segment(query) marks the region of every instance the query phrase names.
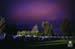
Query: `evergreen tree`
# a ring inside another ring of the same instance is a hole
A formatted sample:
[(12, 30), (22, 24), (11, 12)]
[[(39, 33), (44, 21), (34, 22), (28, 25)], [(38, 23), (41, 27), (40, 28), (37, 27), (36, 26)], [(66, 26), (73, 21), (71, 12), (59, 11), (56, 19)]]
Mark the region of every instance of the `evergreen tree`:
[(66, 36), (71, 36), (72, 34), (71, 33), (70, 22), (67, 18), (66, 18), (61, 25), (61, 29), (65, 37)]

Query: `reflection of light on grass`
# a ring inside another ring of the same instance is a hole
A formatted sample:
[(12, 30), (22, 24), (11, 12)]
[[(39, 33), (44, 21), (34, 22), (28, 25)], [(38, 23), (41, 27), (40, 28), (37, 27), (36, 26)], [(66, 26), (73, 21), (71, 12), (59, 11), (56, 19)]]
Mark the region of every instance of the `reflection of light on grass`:
[(40, 42), (36, 42), (35, 45), (30, 45), (33, 46), (41, 46), (52, 45), (56, 45), (63, 44), (67, 44), (67, 40), (54, 40), (56, 41), (52, 41)]
[(56, 41), (51, 41), (54, 42), (67, 42), (67, 40), (54, 40)]
[(47, 43), (43, 44), (39, 44), (31, 45), (32, 46), (42, 46), (53, 45), (65, 44), (67, 43), (55, 43), (49, 44), (51, 43), (47, 44), (49, 43), (45, 44)]
[(40, 42), (36, 42), (39, 43), (67, 43), (67, 40), (56, 40), (54, 41), (50, 41)]

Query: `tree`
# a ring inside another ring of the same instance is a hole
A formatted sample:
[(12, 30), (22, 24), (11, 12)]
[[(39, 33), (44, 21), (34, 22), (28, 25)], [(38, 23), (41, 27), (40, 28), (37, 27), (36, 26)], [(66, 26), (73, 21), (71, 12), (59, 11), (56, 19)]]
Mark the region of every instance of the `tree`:
[(3, 30), (5, 26), (5, 19), (1, 17), (0, 20), (0, 33), (4, 31)]
[(61, 29), (65, 37), (66, 36), (71, 36), (72, 34), (71, 33), (70, 22), (67, 18), (66, 18), (61, 25)]

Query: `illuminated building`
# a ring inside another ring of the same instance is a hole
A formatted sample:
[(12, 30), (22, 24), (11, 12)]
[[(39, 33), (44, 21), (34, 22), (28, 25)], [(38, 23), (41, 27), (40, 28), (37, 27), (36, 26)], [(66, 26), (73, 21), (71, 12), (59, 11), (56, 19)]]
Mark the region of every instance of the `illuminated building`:
[(49, 25), (48, 21), (46, 21), (42, 23), (43, 33), (45, 35), (52, 35), (52, 25)]
[(37, 24), (32, 28), (31, 33), (33, 35), (37, 35), (39, 31), (38, 32), (38, 28)]
[(26, 33), (26, 31), (19, 31), (18, 30), (17, 35), (25, 35)]

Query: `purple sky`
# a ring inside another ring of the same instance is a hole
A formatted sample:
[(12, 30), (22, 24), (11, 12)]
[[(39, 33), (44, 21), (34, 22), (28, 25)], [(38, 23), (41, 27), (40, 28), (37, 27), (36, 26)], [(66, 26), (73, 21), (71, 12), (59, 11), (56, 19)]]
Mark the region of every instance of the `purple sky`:
[[(8, 13), (7, 11), (9, 18), (9, 22), (11, 23), (15, 23), (19, 26), (16, 27), (19, 29), (24, 29), (22, 28), (27, 29), (32, 29), (32, 28), (34, 24), (38, 24), (39, 30), (41, 30), (41, 23), (44, 21), (49, 21), (49, 23), (52, 23), (54, 28), (54, 33), (57, 34), (62, 34), (60, 28), (59, 27), (61, 23), (61, 22), (64, 18), (64, 16), (65, 18), (67, 14), (66, 11), (67, 11), (66, 8), (67, 10), (66, 5), (63, 1), (65, 0), (60, 1), (62, 0), (41, 0), (35, 1), (37, 0), (33, 1), (35, 0), (23, 0), (25, 1), (21, 0), (16, 1), (18, 0), (14, 1), (13, 3), (13, 0), (8, 9)], [(26, 26), (23, 25), (26, 24)], [(30, 26), (27, 26), (28, 25)]]
[[(63, 18), (64, 16), (61, 15), (64, 15), (64, 4), (61, 4), (63, 3), (53, 1), (49, 2), (45, 0), (44, 1), (40, 0), (42, 1), (36, 1), (28, 2), (30, 1), (24, 2), (21, 1), (21, 3), (17, 1), (18, 3), (15, 4), (15, 3), (11, 5), (10, 4), (10, 9), (8, 11), (8, 15), (10, 16), (11, 20), (18, 23), (22, 21), (25, 21), (22, 23), (26, 22), (30, 22), (28, 23), (33, 22), (31, 23), (37, 22), (38, 23), (46, 20), (51, 21), (52, 21)], [(60, 14), (61, 16), (59, 16)]]

